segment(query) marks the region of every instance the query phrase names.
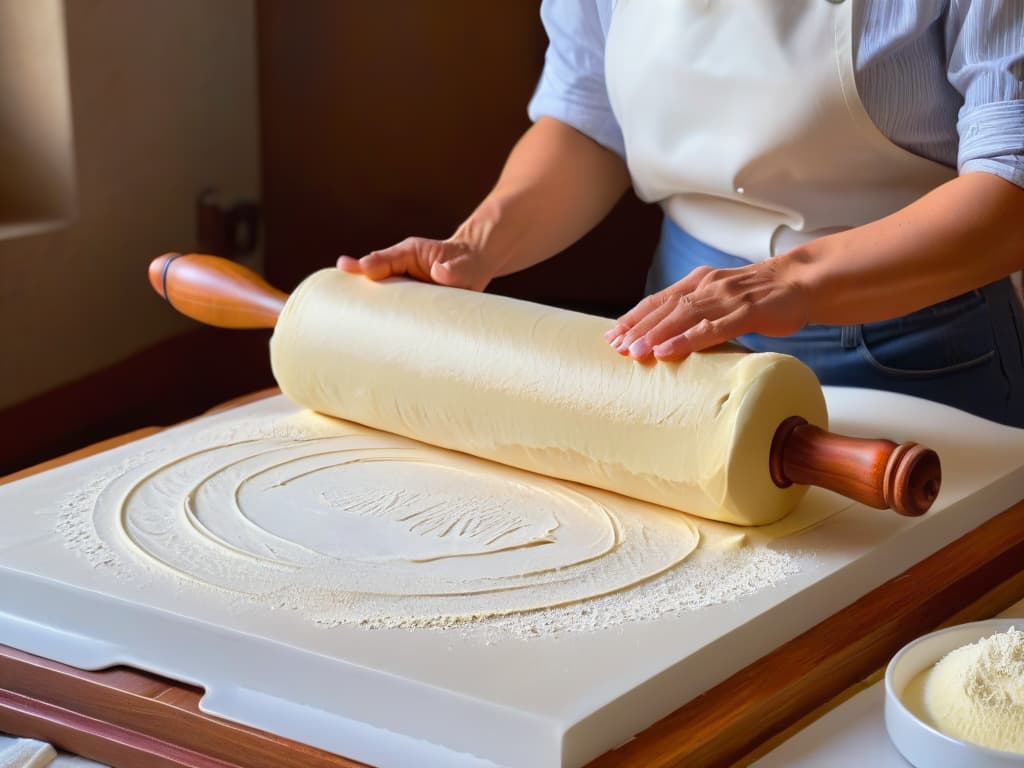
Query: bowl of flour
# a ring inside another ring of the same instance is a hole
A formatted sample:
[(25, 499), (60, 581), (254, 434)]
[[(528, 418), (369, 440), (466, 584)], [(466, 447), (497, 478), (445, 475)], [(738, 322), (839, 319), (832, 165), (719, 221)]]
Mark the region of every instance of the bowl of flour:
[(918, 768), (1024, 768), (1024, 619), (995, 619), (943, 629), (913, 641), (893, 657), (886, 670), (885, 722), (889, 736), (904, 758)]

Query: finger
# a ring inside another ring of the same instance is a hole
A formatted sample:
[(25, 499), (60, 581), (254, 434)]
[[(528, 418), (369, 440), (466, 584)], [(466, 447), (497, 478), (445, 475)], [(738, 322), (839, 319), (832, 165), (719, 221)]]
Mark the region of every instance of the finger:
[(643, 299), (628, 312), (623, 315), (617, 320), (615, 328), (613, 330), (617, 329), (616, 335), (622, 335), (629, 331), (633, 326), (657, 307), (665, 303), (668, 298), (668, 291), (663, 291), (650, 295)]
[(697, 299), (693, 293), (681, 294), (677, 293), (671, 301), (642, 320), (629, 332), (624, 335), (620, 348), (625, 347), (630, 355), (638, 359), (643, 359), (649, 356), (655, 346), (693, 326), (706, 316), (714, 317), (720, 313), (705, 299)]
[(607, 343), (616, 351), (618, 350), (618, 346), (622, 340), (624, 335), (623, 331), (619, 330), (618, 326), (615, 326), (602, 334)]
[(613, 338), (627, 333), (634, 325), (651, 312), (653, 308), (672, 300), (677, 295), (691, 293), (708, 273), (713, 271), (711, 267), (701, 266), (694, 269), (682, 279), (668, 288), (647, 297), (640, 302), (631, 310), (618, 318), (615, 326), (606, 334), (606, 338)]
[(362, 269), (358, 259), (348, 256), (340, 256), (337, 260), (336, 264), (337, 268), (343, 271), (354, 274), (362, 274)]
[(744, 305), (725, 316), (716, 320), (704, 319), (681, 333), (660, 343), (653, 348), (653, 353), (656, 359), (665, 361), (680, 360), (692, 353), (707, 349), (729, 341), (746, 332), (751, 310), (750, 305)]
[(617, 348), (621, 354), (627, 354), (638, 359), (642, 359), (649, 355), (652, 346), (646, 336), (647, 332), (656, 327), (666, 318), (677, 310), (678, 302), (668, 302), (657, 307), (640, 320), (624, 335)]
[(421, 263), (418, 244), (411, 239), (382, 250), (372, 252), (359, 260), (362, 271), (369, 278), (375, 280), (382, 280), (392, 276), (405, 275), (421, 280), (429, 281), (429, 271)]
[(372, 280), (379, 281), (395, 275), (406, 273), (405, 266), (406, 260), (401, 253), (396, 253), (393, 248), (384, 250), (372, 252), (360, 259), (360, 267), (363, 273)]
[(659, 322), (645, 333), (644, 340), (652, 349), (696, 326), (702, 319), (702, 314), (695, 311), (693, 304), (688, 304), (678, 306), (670, 313), (661, 318)]
[(473, 254), (461, 253), (452, 257), (437, 260), (433, 262), (430, 268), (430, 278), (436, 283), (442, 285), (480, 291), (484, 289), (489, 281), (487, 277), (481, 273), (479, 260), (473, 258)]
[[(630, 313), (632, 321), (624, 328), (623, 332), (611, 342), (614, 349), (623, 355), (631, 354), (630, 349), (642, 336), (643, 330), (666, 313), (671, 310), (672, 305), (670, 296), (666, 292), (649, 297), (636, 306)], [(642, 343), (635, 352), (642, 357), (648, 350), (643, 349)]]
[(653, 348), (653, 354), (656, 360), (664, 362), (679, 361), (688, 356), (693, 349), (685, 332), (665, 341)]
[(626, 329), (622, 324), (617, 322), (614, 326), (605, 332), (604, 331), (603, 338), (610, 343), (614, 344), (616, 338), (622, 336)]
[(432, 281), (442, 285), (454, 287), (465, 287), (461, 285), (462, 279), (458, 266), (447, 262), (438, 262), (433, 263), (430, 268), (430, 276)]

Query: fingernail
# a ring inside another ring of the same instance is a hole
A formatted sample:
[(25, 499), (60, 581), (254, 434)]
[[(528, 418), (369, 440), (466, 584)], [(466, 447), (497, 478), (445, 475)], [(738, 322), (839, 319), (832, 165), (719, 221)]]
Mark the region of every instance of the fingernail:
[(617, 332), (618, 331), (617, 327), (613, 327), (604, 333), (604, 337), (608, 342), (614, 343), (613, 339), (614, 340), (621, 337), (622, 334)]
[(679, 352), (671, 343), (666, 342), (666, 343), (661, 344), (654, 347), (653, 352), (655, 358), (660, 359), (667, 357), (677, 356)]
[(651, 351), (651, 347), (645, 338), (641, 338), (635, 341), (629, 346), (628, 351), (631, 356), (638, 359), (647, 356)]
[(614, 347), (620, 354), (627, 354), (628, 352), (629, 345), (623, 336)]
[(620, 334), (611, 339), (609, 343), (611, 346), (617, 348), (621, 342), (624, 335)]

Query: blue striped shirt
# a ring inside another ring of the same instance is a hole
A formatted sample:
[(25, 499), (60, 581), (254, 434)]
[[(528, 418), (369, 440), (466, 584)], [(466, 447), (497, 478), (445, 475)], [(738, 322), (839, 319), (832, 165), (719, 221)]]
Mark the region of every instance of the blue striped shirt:
[[(961, 173), (985, 170), (1024, 188), (1024, 0), (848, 0), (854, 3), (854, 54), (856, 82), (865, 108), (881, 131), (893, 142), (912, 152), (957, 169)], [(604, 78), (604, 49), (614, 0), (542, 0), (541, 15), (550, 41), (540, 82), (528, 108), (532, 120), (548, 115), (569, 124), (623, 156), (623, 139), (610, 106)]]

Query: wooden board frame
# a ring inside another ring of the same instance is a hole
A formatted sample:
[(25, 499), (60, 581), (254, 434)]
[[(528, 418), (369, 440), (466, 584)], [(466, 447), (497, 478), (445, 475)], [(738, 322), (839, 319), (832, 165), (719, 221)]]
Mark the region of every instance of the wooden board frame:
[[(744, 756), (881, 667), (903, 644), (955, 617), (961, 621), (987, 618), (1024, 597), (1024, 499), (1015, 505), (731, 677), (639, 734), (634, 740), (592, 762), (588, 768), (666, 768), (728, 765), (744, 761)], [(201, 690), (122, 666), (88, 673), (0, 645), (0, 730), (49, 741), (58, 747), (119, 768), (163, 768), (168, 765), (195, 768), (359, 768), (360, 763), (199, 712)], [(0, 480), (4, 483), (159, 431), (153, 428), (129, 433)], [(227, 408), (273, 394), (272, 389), (228, 402)]]

